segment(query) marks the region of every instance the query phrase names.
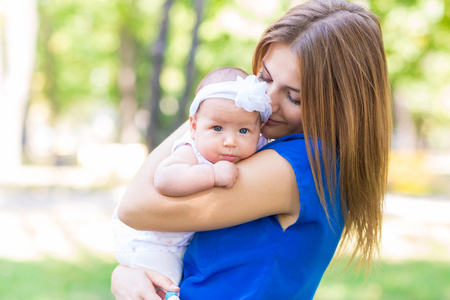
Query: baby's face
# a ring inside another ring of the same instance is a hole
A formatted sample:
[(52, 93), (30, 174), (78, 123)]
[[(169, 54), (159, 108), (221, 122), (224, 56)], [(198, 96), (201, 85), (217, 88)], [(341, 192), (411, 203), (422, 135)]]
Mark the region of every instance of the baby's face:
[(209, 161), (213, 163), (220, 161), (225, 160), (235, 163), (252, 155), (256, 151), (260, 135), (261, 124), (259, 112), (248, 112), (241, 108), (237, 107), (233, 100), (218, 98), (212, 98), (202, 102), (195, 116), (191, 116), (191, 136), (196, 142), (197, 147), (202, 155)]

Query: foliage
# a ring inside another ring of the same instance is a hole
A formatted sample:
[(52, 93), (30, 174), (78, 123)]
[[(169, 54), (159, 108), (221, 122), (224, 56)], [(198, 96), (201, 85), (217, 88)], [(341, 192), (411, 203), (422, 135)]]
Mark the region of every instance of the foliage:
[(388, 58), (389, 71), (394, 97), (395, 104), (404, 106), (410, 112), (415, 131), (424, 147), (437, 149), (448, 149), (450, 145), (448, 141), (442, 137), (448, 129), (450, 121), (450, 87), (448, 79), (450, 75), (450, 24), (450, 6), (447, 0), (413, 0), (409, 1), (401, 0), (377, 1), (371, 0), (371, 9), (378, 14), (382, 23), (386, 51)]
[[(66, 114), (76, 108), (88, 104), (87, 109), (91, 109), (94, 103), (110, 102), (117, 105), (119, 101), (117, 82), (117, 74), (120, 63), (118, 59), (118, 50), (120, 46), (120, 32), (124, 27), (134, 35), (140, 46), (139, 51), (140, 63), (147, 59), (147, 46), (155, 36), (156, 32), (152, 29), (156, 28), (158, 19), (157, 1), (148, 7), (137, 1), (57, 1), (50, 0), (41, 2), (39, 6), (40, 24), (36, 77), (42, 81), (41, 96), (51, 103), (55, 114)], [(137, 69), (144, 76), (148, 75), (142, 67)]]
[[(124, 42), (121, 33), (126, 31), (135, 47), (133, 66), (136, 75), (134, 100), (137, 106), (136, 125), (144, 138), (148, 113), (152, 69), (151, 52), (159, 30), (164, 0), (120, 0), (74, 1), (39, 0), (40, 25), (37, 62), (30, 103), (43, 103), (51, 108), (51, 127), (62, 120), (71, 124), (73, 132), (82, 131), (76, 127), (92, 125), (99, 111), (107, 110), (115, 125), (115, 131), (109, 138), (109, 142), (118, 141), (121, 104), (120, 88), (118, 84), (120, 70), (123, 65), (119, 51)], [(422, 146), (437, 149), (450, 149), (450, 140), (441, 138), (450, 122), (450, 43), (450, 7), (445, 0), (367, 0), (366, 4), (379, 16), (382, 24), (395, 104), (402, 103), (410, 116), (412, 129), (419, 138)], [(195, 86), (205, 74), (214, 68), (227, 65), (238, 66), (250, 72), (252, 53), (257, 40), (266, 26), (280, 16), (294, 1), (239, 1), (207, 0), (205, 6), (202, 23), (199, 30), (200, 43), (195, 58)], [(170, 12), (168, 42), (160, 81), (162, 92), (159, 105), (162, 110), (158, 127), (161, 138), (169, 134), (175, 121), (180, 100), (186, 87), (186, 67), (196, 15), (193, 0), (175, 0)], [(79, 133), (78, 143), (83, 139)]]
[[(164, 1), (135, 0), (131, 1), (116, 0), (110, 1), (68, 1), (42, 0), (39, 4), (40, 23), (37, 64), (34, 80), (31, 104), (38, 102), (51, 106), (53, 122), (76, 115), (78, 120), (71, 120), (72, 123), (92, 123), (95, 115), (101, 107), (113, 107), (116, 111), (113, 117), (117, 125), (121, 98), (118, 83), (118, 75), (122, 62), (120, 61), (121, 31), (128, 31), (136, 47), (136, 58), (134, 62), (134, 70), (136, 74), (136, 100), (140, 109), (145, 111), (148, 106), (152, 73), (151, 51), (158, 34)], [(260, 17), (248, 7), (242, 7), (234, 1), (211, 0), (206, 2), (200, 33), (200, 46), (195, 57), (196, 77), (193, 81), (196, 86), (203, 76), (214, 68), (229, 65), (238, 66), (250, 72), (252, 52), (257, 39), (273, 16)], [(186, 82), (185, 72), (196, 14), (192, 0), (175, 1), (170, 12), (168, 45), (164, 57), (164, 65), (160, 80), (162, 92), (160, 104), (162, 111), (160, 128), (162, 137), (167, 135), (178, 109), (177, 103), (184, 91)], [(235, 24), (250, 25), (253, 29), (243, 27), (229, 26)], [(276, 12), (280, 15), (287, 5), (279, 7)], [(141, 132), (144, 136), (145, 125), (140, 125)], [(223, 18), (224, 11), (229, 19)], [(232, 20), (231, 24), (223, 24)]]

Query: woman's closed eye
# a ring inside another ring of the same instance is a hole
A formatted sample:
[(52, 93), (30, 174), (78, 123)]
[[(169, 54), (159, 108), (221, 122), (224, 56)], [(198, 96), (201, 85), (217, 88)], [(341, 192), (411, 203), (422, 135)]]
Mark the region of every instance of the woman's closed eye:
[[(297, 99), (290, 94), (290, 89), (288, 89), (287, 93), (286, 91), (286, 96), (290, 102), (294, 104), (295, 105), (300, 105), (301, 103), (301, 101)], [(273, 80), (269, 78), (264, 75), (263, 74), (261, 70), (258, 74), (258, 78), (262, 81), (269, 83), (273, 82), (271, 81)]]
[(259, 80), (266, 82), (270, 82), (273, 80), (269, 79), (271, 78), (265, 77), (263, 74), (261, 70), (258, 74), (258, 76), (257, 76)]
[(291, 95), (288, 91), (287, 93), (287, 97), (291, 103), (293, 103), (295, 105), (300, 105), (301, 103), (301, 101), (297, 99), (292, 96)]

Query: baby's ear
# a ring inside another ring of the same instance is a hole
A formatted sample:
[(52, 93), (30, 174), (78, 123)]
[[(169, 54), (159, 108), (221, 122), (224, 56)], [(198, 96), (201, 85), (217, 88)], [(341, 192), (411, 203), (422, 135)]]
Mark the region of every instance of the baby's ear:
[(194, 141), (195, 139), (195, 135), (197, 124), (197, 123), (195, 115), (191, 115), (189, 116), (190, 126), (190, 136)]

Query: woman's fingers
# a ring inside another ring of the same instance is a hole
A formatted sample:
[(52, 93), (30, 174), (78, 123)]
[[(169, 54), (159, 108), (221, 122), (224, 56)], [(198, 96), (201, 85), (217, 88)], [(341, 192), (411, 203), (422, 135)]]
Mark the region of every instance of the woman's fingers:
[(180, 289), (168, 278), (154, 271), (137, 268), (130, 268), (122, 265), (118, 265), (113, 272), (111, 280), (111, 291), (117, 300), (160, 300), (165, 298), (165, 291), (179, 292)]
[(165, 294), (170, 291), (171, 292), (179, 292), (179, 287), (174, 284), (171, 279), (160, 274), (154, 271), (149, 270), (145, 270), (146, 274), (155, 287), (158, 287), (157, 292), (157, 293), (162, 299), (166, 299)]
[(166, 292), (164, 290), (160, 289), (159, 290), (158, 288), (157, 293), (161, 299), (166, 299), (165, 296)]
[(168, 291), (179, 292), (179, 287), (174, 284), (171, 279), (156, 272), (151, 270), (145, 270), (145, 272), (147, 276), (153, 284), (153, 286), (159, 287), (160, 288), (165, 291)]
[(117, 300), (161, 300), (161, 297), (157, 294), (152, 282), (147, 275), (145, 270), (143, 269), (124, 267), (126, 266), (118, 265), (113, 272), (111, 280), (111, 291)]

